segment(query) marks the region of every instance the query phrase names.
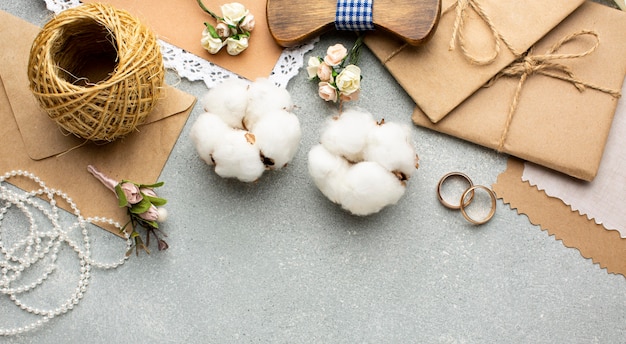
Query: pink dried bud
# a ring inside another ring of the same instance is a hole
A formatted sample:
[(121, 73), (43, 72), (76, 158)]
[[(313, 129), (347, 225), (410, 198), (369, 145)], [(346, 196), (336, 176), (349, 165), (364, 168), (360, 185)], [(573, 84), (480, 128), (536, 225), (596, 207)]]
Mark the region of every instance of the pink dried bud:
[(158, 197), (154, 190), (150, 188), (141, 188), (140, 191), (145, 195), (151, 197)]
[(139, 203), (143, 198), (138, 187), (133, 183), (129, 182), (126, 182), (121, 185), (121, 188), (129, 204), (131, 205)]
[(164, 240), (160, 239), (158, 241), (158, 250), (166, 250), (170, 247), (169, 246)]
[(104, 185), (109, 189), (114, 192), (115, 192), (115, 188), (118, 183), (118, 182), (110, 178), (101, 172), (97, 170), (94, 166), (90, 165), (88, 165), (86, 169)]
[(159, 217), (159, 213), (157, 208), (153, 205), (151, 205), (149, 209), (146, 212), (139, 214), (139, 218), (140, 217), (145, 220), (150, 221), (157, 221)]

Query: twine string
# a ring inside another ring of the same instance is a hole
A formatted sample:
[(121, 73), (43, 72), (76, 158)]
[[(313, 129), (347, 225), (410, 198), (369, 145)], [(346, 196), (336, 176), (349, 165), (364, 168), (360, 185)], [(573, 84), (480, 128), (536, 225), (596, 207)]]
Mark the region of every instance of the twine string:
[[(475, 0), (458, 0), (445, 10), (444, 13), (455, 10), (456, 15), (453, 27), (453, 32), (449, 44), (449, 50), (455, 50), (457, 42), (464, 57), (471, 63), (477, 65), (487, 65), (496, 60), (501, 50), (500, 41), (516, 56), (522, 55), (514, 49), (510, 42), (499, 33), (489, 15), (487, 15), (479, 1)], [(467, 47), (467, 42), (464, 33), (466, 12), (471, 9), (476, 13), (488, 27), (494, 42), (494, 49), (491, 55), (485, 58), (476, 57)], [(383, 62), (383, 66), (408, 46), (407, 44), (403, 44), (397, 49), (392, 52)]]
[[(505, 125), (496, 150), (502, 152), (513, 118), (518, 106), (522, 89), (528, 77), (534, 74), (539, 74), (571, 83), (581, 92), (588, 88), (596, 90), (610, 95), (616, 98), (621, 97), (621, 91), (608, 88), (584, 81), (577, 77), (569, 67), (554, 61), (557, 60), (577, 59), (590, 55), (596, 50), (600, 43), (599, 36), (595, 31), (583, 30), (566, 36), (561, 39), (557, 42), (543, 55), (533, 55), (530, 51), (524, 56), (503, 70), (491, 79), (484, 87), (490, 86), (501, 77), (520, 77), (511, 103), (509, 109)], [(594, 45), (581, 53), (560, 54), (556, 52), (565, 44), (583, 35), (591, 35), (594, 39)]]
[[(456, 16), (453, 28), (452, 36), (449, 45), (449, 50), (455, 50), (457, 40), (463, 55), (467, 58), (470, 63), (478, 65), (486, 65), (492, 63), (499, 56), (501, 48), (499, 42), (503, 42), (508, 49), (515, 55), (519, 55), (508, 41), (499, 33), (489, 15), (487, 15), (479, 1), (475, 0), (457, 0), (449, 9), (456, 7)], [(468, 50), (464, 33), (465, 23), (465, 18), (468, 10), (471, 9), (479, 16), (489, 29), (494, 42), (494, 49), (490, 57), (483, 58), (479, 58), (474, 55)]]

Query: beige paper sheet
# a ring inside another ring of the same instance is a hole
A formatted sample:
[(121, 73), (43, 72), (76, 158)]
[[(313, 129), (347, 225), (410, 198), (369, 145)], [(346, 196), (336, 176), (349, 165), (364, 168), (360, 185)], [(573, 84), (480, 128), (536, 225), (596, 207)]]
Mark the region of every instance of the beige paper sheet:
[[(583, 180), (592, 180), (597, 172), (619, 99), (604, 92), (588, 88), (581, 92), (570, 82), (539, 74), (530, 74), (523, 85), (506, 136), (505, 131), (508, 116), (521, 76), (499, 78), (492, 86), (482, 88), (467, 99), (436, 125), (416, 106), (412, 119), (416, 124), (495, 149), (558, 171)], [(547, 62), (563, 64), (568, 67), (579, 80), (620, 92), (626, 72), (626, 41), (623, 34), (626, 30), (626, 13), (596, 3), (586, 2), (533, 47), (532, 55), (542, 55), (561, 39), (571, 34), (587, 30), (597, 33), (599, 44), (596, 50), (587, 56), (577, 58), (552, 60)], [(577, 54), (590, 49), (596, 42), (591, 34), (578, 37), (563, 45), (557, 54)]]
[[(365, 39), (366, 44), (432, 122), (438, 122), (503, 68), (514, 60), (515, 56), (500, 39), (500, 53), (492, 63), (484, 65), (472, 64), (462, 53), (462, 49), (457, 40), (455, 49), (449, 49), (456, 17), (455, 6), (458, 0), (443, 0), (442, 4), (443, 12), (437, 29), (432, 39), (422, 47), (411, 47), (398, 40), (379, 33), (368, 34)], [(511, 46), (520, 55), (558, 24), (584, 2), (584, 0), (531, 0), (523, 1), (477, 0), (475, 2), (483, 9), (497, 31)], [(465, 25), (461, 33), (467, 43), (467, 49), (470, 54), (482, 59), (490, 56), (495, 47), (495, 40), (486, 22), (481, 19), (476, 12), (470, 9), (464, 12)]]
[(498, 197), (520, 214), (525, 214), (531, 223), (541, 227), (557, 240), (561, 240), (566, 247), (578, 249), (583, 257), (591, 260), (609, 273), (622, 275), (626, 277), (626, 239), (621, 238), (619, 232), (607, 229), (584, 216), (576, 212), (572, 212), (570, 207), (557, 198), (550, 197), (521, 179), (524, 167), (523, 162), (514, 158), (509, 158), (507, 170), (500, 174), (496, 183), (492, 186)]
[[(128, 11), (136, 16), (153, 30), (160, 39), (194, 54), (250, 80), (254, 80), (260, 77), (268, 78), (282, 52), (282, 48), (276, 44), (270, 34), (267, 24), (266, 15), (266, 1), (254, 0), (242, 0), (238, 1), (249, 9), (254, 16), (256, 24), (250, 39), (249, 48), (239, 55), (235, 56), (228, 55), (224, 49), (214, 56), (202, 48), (200, 41), (205, 21), (215, 25), (215, 20), (203, 11), (195, 0), (81, 0), (86, 3), (95, 2), (106, 3)], [(203, 0), (205, 6), (220, 15), (220, 6), (227, 2), (214, 0)]]
[[(88, 164), (96, 165), (100, 170), (116, 180), (127, 179), (143, 183), (155, 183), (196, 101), (195, 97), (170, 87), (165, 87), (165, 94), (148, 118), (148, 123), (139, 126), (137, 132), (105, 145), (86, 144), (72, 136), (66, 136), (56, 127), (42, 110), (37, 107), (35, 99), (29, 90), (26, 69), (30, 45), (40, 28), (0, 10), (0, 56), (4, 63), (0, 65), (0, 158), (0, 173), (21, 169), (37, 174), (49, 187), (62, 190), (73, 199), (85, 217), (102, 216), (111, 218), (122, 224), (127, 222), (126, 210), (118, 207), (115, 195), (85, 170)], [(17, 181), (16, 186), (29, 185)], [(117, 234), (113, 228), (106, 228)], [(23, 123), (19, 127), (18, 120)]]

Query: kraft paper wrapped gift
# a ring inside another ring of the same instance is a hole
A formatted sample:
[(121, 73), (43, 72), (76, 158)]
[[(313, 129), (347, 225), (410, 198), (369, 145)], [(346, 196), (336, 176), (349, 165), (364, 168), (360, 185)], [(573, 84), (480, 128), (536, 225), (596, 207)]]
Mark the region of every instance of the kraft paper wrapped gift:
[[(561, 172), (586, 181), (593, 180), (597, 172), (615, 112), (626, 69), (626, 13), (596, 3), (586, 2), (533, 47), (525, 59), (505, 70), (516, 72), (511, 75), (502, 74), (489, 85), (479, 90), (435, 125), (417, 106), (412, 117), (416, 124), (476, 143)], [(515, 71), (516, 66), (523, 68)]]
[(514, 1), (490, 0), (443, 0), (441, 18), (436, 31), (428, 43), (420, 47), (413, 47), (382, 33), (368, 33), (364, 41), (368, 47), (385, 66), (431, 121), (438, 122), (497, 73), (512, 62), (582, 4), (585, 0), (536, 0)]
[[(40, 28), (7, 13), (0, 11), (0, 68), (0, 174), (15, 170), (25, 170), (35, 174), (43, 180), (48, 187), (61, 190), (71, 197), (85, 217), (97, 216), (111, 218), (123, 225), (129, 220), (126, 210), (118, 206), (117, 197), (87, 171), (87, 165), (92, 164), (116, 180), (127, 179), (148, 184), (156, 182), (196, 101), (195, 97), (169, 86), (165, 86), (164, 95), (137, 131), (111, 143), (100, 145), (89, 143), (72, 135), (64, 134), (39, 106), (30, 90), (26, 71), (31, 45)], [(25, 180), (9, 179), (11, 183), (28, 190), (37, 186)], [(112, 226), (102, 226), (119, 236), (118, 231)], [(59, 206), (69, 209), (64, 201)]]

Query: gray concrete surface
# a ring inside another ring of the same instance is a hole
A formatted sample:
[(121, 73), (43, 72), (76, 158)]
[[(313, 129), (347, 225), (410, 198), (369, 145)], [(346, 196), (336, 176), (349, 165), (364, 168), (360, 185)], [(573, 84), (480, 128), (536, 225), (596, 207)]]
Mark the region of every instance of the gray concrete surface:
[[(506, 166), (506, 157), (484, 148), (413, 126), (413, 134), (421, 164), (400, 203), (372, 216), (360, 218), (349, 215), (323, 197), (308, 176), (306, 162), (307, 151), (318, 142), (320, 126), (332, 108), (316, 97), (316, 87), (301, 73), (288, 84), (303, 128), (303, 142), (292, 164), (279, 173), (267, 173), (253, 186), (219, 178), (199, 159), (187, 133), (202, 109), (195, 107), (159, 179), (168, 183), (159, 193), (169, 200), (169, 219), (163, 229), (168, 233), (169, 251), (134, 257), (125, 265), (113, 271), (94, 271), (89, 289), (78, 307), (34, 332), (10, 338), (0, 338), (1, 343), (553, 343), (626, 343), (626, 279), (620, 275), (612, 275), (555, 239), (499, 201), (494, 220), (478, 228), (467, 224), (460, 214), (443, 208), (437, 201), (435, 190), (439, 178), (449, 171), (464, 171), (478, 184), (491, 185)], [(367, 49), (360, 60), (364, 73), (362, 97), (357, 104), (388, 120), (410, 123), (413, 103)], [(1, 0), (0, 8), (40, 26), (51, 16), (41, 0)], [(118, 257), (120, 239), (94, 231), (94, 256)], [(28, 318), (15, 311), (8, 301), (0, 298), (0, 328)], [(351, 35), (330, 34), (323, 36), (310, 55), (322, 55), (328, 45), (338, 42), (351, 45)], [(207, 91), (203, 83), (181, 80), (176, 87), (200, 97)], [(49, 302), (68, 293), (61, 283), (53, 284), (43, 291), (51, 296)], [(73, 261), (68, 258), (58, 262), (72, 280)]]

